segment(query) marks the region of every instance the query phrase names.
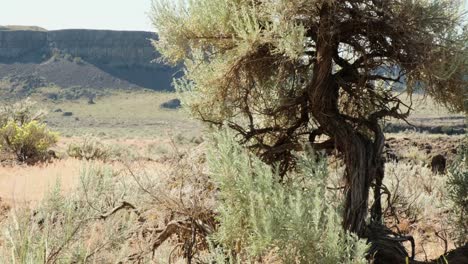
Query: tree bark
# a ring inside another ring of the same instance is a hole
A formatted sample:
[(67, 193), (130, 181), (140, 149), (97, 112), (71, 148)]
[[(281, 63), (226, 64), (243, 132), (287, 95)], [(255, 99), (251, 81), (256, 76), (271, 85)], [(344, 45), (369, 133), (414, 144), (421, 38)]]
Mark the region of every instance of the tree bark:
[[(332, 70), (333, 64), (333, 55), (336, 48), (333, 33), (331, 9), (327, 4), (323, 4), (320, 14), (320, 24), (317, 36), (317, 60), (314, 66), (312, 80), (308, 88), (308, 92), (311, 113), (324, 130), (326, 134), (335, 139), (335, 146), (342, 152), (346, 167), (345, 176), (346, 183), (345, 188), (345, 210), (343, 218), (343, 224), (344, 228), (357, 234), (361, 237), (365, 236), (365, 221), (368, 210), (369, 189), (373, 180), (379, 175), (379, 179), (383, 179), (383, 162), (381, 162), (381, 155), (383, 147), (383, 133), (376, 134), (374, 141), (358, 131), (340, 114), (338, 105), (339, 87), (334, 78)], [(374, 206), (374, 211), (379, 215), (380, 206)], [(376, 124), (374, 131), (381, 132)]]

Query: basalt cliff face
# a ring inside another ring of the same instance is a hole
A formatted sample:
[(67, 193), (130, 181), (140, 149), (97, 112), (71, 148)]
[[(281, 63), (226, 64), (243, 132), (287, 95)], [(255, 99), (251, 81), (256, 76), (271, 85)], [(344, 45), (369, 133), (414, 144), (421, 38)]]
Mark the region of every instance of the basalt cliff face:
[[(117, 86), (135, 86), (160, 90), (171, 90), (170, 84), (177, 69), (153, 61), (160, 56), (152, 46), (150, 40), (158, 37), (152, 32), (131, 31), (85, 30), (32, 31), (24, 30), (0, 30), (0, 79), (13, 74), (23, 74), (41, 73), (42, 77), (53, 83), (57, 83), (61, 86), (68, 86), (79, 85), (97, 88), (118, 84)], [(57, 78), (51, 71), (62, 71), (62, 75), (71, 76), (69, 84), (61, 78)], [(116, 78), (115, 82), (99, 83), (99, 79), (107, 79)], [(66, 71), (73, 71), (77, 74), (86, 74), (84, 75), (76, 76), (77, 80), (73, 82), (73, 73)], [(93, 82), (84, 83), (77, 79), (96, 80)]]

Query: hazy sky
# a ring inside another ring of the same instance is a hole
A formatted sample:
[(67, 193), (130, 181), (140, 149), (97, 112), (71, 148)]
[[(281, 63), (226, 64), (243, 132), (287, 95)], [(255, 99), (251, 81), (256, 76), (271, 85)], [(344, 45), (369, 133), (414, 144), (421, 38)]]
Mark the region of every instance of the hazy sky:
[(0, 0), (0, 25), (31, 25), (43, 27), (50, 30), (76, 28), (99, 29), (132, 30), (140, 30), (153, 31), (148, 15), (151, 5), (151, 0)]
[[(81, 28), (96, 29), (135, 30), (140, 30), (153, 31), (148, 15), (151, 4), (151, 0), (0, 0), (0, 25), (31, 25), (43, 27), (50, 30), (57, 29)], [(465, 0), (465, 8), (468, 8), (468, 0)]]

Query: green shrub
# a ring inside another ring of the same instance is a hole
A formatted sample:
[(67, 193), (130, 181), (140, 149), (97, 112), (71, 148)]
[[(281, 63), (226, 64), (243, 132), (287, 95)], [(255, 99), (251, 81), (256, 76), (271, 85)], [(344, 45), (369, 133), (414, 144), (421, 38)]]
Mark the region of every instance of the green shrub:
[(92, 160), (101, 160), (105, 161), (111, 156), (110, 153), (111, 151), (109, 147), (101, 142), (98, 138), (90, 137), (86, 136), (82, 142), (78, 143), (73, 143), (68, 146), (67, 154), (71, 157), (79, 159)]
[(468, 166), (468, 146), (465, 138), (465, 142), (459, 149), (459, 154), (452, 164), (448, 169), (448, 177), (447, 181), (448, 191), (448, 196), (453, 206), (453, 215), (456, 226), (454, 234), (457, 244), (461, 246), (468, 242)]
[(19, 162), (24, 162), (33, 163), (46, 160), (48, 158), (48, 149), (56, 143), (58, 139), (58, 134), (50, 131), (43, 122), (45, 112), (35, 108), (35, 102), (28, 99), (14, 104), (3, 106), (0, 110), (0, 151), (14, 154)]
[(10, 153), (14, 153), (19, 161), (22, 162), (34, 163), (38, 161), (44, 161), (48, 156), (47, 150), (56, 143), (58, 139), (58, 135), (55, 133), (48, 130), (45, 124), (41, 124), (36, 121), (31, 121), (27, 123), (20, 125), (13, 121), (9, 121), (6, 125), (0, 128), (0, 150)]
[(219, 228), (213, 239), (227, 250), (236, 252), (238, 257), (245, 261), (251, 261), (267, 254), (272, 253), (277, 256), (285, 263), (365, 263), (364, 255), (367, 248), (366, 243), (355, 236), (343, 231), (337, 198), (328, 193), (326, 188), (328, 180), (327, 166), (325, 161), (319, 160), (313, 155), (299, 157), (299, 164), (300, 172), (289, 176), (291, 180), (280, 184), (280, 177), (267, 165), (235, 143), (233, 136), (228, 133), (223, 133), (216, 136), (217, 144), (208, 157), (208, 163), (213, 177), (219, 188)]

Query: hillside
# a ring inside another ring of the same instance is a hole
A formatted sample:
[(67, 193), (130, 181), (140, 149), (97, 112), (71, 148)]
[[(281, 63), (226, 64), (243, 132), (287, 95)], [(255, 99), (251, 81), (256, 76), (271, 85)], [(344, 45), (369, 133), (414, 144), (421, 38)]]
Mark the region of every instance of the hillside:
[[(156, 35), (150, 32), (97, 30), (66, 30), (50, 31), (30, 30), (33, 28), (9, 27), (0, 27), (0, 83), (12, 84), (14, 79), (29, 80), (43, 79), (42, 83), (50, 85), (54, 84), (63, 88), (79, 86), (90, 88), (130, 88), (139, 87), (157, 90), (171, 90), (170, 82), (177, 70), (162, 64), (154, 62), (159, 56), (150, 43), (150, 39), (156, 39)], [(21, 90), (25, 87), (20, 87), (0, 85), (0, 89)], [(23, 83), (27, 87), (35, 88), (35, 84)]]

